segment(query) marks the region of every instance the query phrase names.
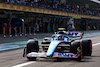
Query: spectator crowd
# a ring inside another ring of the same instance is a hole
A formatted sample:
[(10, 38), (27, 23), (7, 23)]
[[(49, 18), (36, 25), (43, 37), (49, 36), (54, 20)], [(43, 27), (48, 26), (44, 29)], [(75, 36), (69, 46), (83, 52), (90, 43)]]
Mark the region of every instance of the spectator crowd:
[(98, 10), (90, 8), (86, 8), (76, 4), (72, 4), (62, 3), (58, 1), (50, 0), (45, 0), (47, 1), (41, 0), (0, 0), (0, 2), (13, 4), (17, 4), (20, 5), (33, 7), (40, 8), (53, 10), (62, 11), (73, 13), (82, 14), (96, 16), (100, 16), (100, 10)]

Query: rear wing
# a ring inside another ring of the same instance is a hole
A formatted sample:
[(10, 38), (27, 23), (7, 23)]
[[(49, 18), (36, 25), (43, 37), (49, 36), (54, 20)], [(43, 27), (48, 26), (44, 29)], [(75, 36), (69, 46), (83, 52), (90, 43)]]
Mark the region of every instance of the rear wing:
[(68, 33), (68, 36), (83, 36), (84, 33), (75, 31), (73, 32), (65, 32)]
[(64, 34), (69, 36), (70, 37), (79, 37), (83, 38), (84, 33), (76, 31), (58, 31), (57, 34)]
[(70, 31), (72, 32), (65, 32), (69, 34), (66, 34), (70, 37), (79, 37), (83, 38), (84, 34), (85, 33), (74, 31)]

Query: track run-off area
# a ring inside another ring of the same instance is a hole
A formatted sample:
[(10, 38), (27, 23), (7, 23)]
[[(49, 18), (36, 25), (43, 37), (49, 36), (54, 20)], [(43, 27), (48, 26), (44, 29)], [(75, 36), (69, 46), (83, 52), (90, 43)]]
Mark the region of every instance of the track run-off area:
[[(4, 47), (5, 45), (5, 51), (6, 50), (12, 49), (21, 48), (21, 49), (6, 51), (0, 53), (0, 67), (100, 67), (100, 34), (94, 33), (96, 34), (95, 36), (92, 32), (92, 34), (86, 34), (85, 33), (84, 38), (88, 38), (89, 37), (92, 41), (93, 45), (92, 43), (93, 48), (93, 52), (92, 56), (87, 56), (83, 58), (80, 62), (75, 60), (76, 59), (63, 59), (59, 60), (59, 61), (55, 59), (51, 59), (37, 58), (37, 61), (28, 61), (27, 58), (23, 58), (22, 56), (23, 52), (23, 48), (26, 44), (26, 41), (15, 42), (11, 43), (0, 44), (0, 49), (1, 51), (4, 50), (3, 46)], [(40, 42), (43, 40), (39, 39)], [(2, 45), (2, 49), (1, 47)], [(8, 45), (10, 46), (7, 46)]]

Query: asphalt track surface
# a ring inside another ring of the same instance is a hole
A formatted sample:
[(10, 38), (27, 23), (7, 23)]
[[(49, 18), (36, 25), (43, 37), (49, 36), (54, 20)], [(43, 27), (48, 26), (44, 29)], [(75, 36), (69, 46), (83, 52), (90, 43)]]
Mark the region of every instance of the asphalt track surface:
[(83, 58), (80, 62), (75, 60), (76, 59), (62, 59), (58, 61), (59, 60), (53, 59), (49, 59), (37, 58), (37, 61), (29, 61), (25, 58), (22, 57), (23, 51), (23, 49), (21, 49), (10, 51), (0, 53), (0, 67), (100, 67), (100, 36), (95, 36), (97, 37), (91, 37), (91, 38), (93, 45), (93, 53), (91, 57), (89, 55), (87, 58), (87, 56)]

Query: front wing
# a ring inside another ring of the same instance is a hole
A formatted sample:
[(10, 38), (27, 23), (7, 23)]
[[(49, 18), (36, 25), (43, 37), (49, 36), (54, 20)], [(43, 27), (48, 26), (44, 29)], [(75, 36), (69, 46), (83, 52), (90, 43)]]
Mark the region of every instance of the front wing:
[[(73, 53), (59, 53), (55, 52), (51, 58), (58, 58), (56, 57), (65, 58), (78, 58), (78, 55)], [(27, 57), (39, 57), (46, 58), (47, 56), (46, 57), (46, 52), (39, 53), (35, 52), (30, 52), (32, 53), (27, 54)]]

